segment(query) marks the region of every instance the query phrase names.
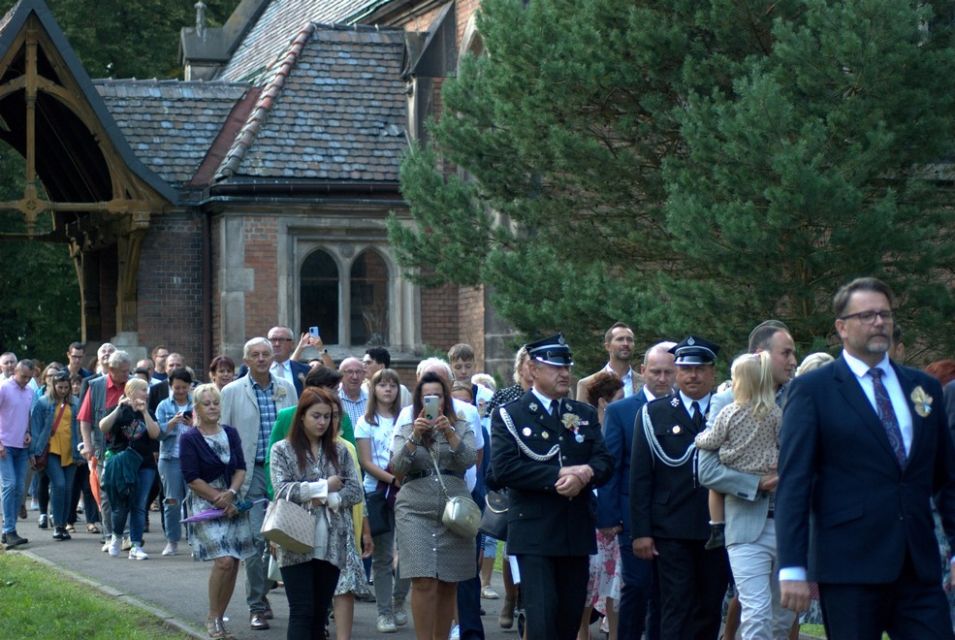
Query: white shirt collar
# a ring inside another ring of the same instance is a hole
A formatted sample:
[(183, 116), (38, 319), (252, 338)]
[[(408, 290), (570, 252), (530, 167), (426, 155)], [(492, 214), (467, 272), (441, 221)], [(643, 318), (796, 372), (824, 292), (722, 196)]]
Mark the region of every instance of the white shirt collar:
[(700, 409), (705, 417), (712, 394), (708, 394), (699, 400), (695, 400), (686, 395), (680, 390), (678, 392), (684, 407), (688, 415), (692, 418), (693, 416), (692, 404), (695, 402), (699, 404)]
[(894, 371), (891, 365), (888, 355), (884, 354), (883, 358), (879, 363), (872, 367), (860, 359), (843, 350), (842, 355), (851, 371), (859, 378), (865, 377), (871, 368), (878, 368), (882, 370), (884, 375), (894, 376)]
[(531, 391), (540, 402), (545, 412), (549, 414), (551, 412), (550, 408), (552, 403), (557, 401), (546, 396), (539, 392), (536, 387), (532, 387)]
[(642, 388), (642, 392), (643, 392), (646, 398), (647, 402), (654, 401), (656, 397), (649, 389), (645, 384)]

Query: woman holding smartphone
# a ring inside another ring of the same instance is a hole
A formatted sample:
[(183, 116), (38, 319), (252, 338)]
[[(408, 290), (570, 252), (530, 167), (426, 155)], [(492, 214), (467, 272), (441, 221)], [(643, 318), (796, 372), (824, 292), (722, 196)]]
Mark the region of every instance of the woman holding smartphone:
[(391, 468), (402, 487), (395, 504), (397, 541), (402, 578), (412, 578), (412, 609), (417, 640), (448, 637), (455, 610), (457, 583), (476, 576), (474, 539), (459, 537), (442, 525), (441, 517), (446, 501), (442, 481), (449, 496), (469, 496), (463, 473), (476, 461), (473, 431), (469, 422), (455, 415), (448, 382), (433, 372), (423, 374), (415, 389), (411, 415), (414, 420), (396, 424), (392, 447)]
[(164, 530), (167, 541), (162, 556), (176, 555), (181, 535), (182, 502), (185, 496), (185, 484), (180, 464), (180, 453), (179, 440), (181, 435), (193, 426), (193, 405), (191, 395), (193, 380), (192, 376), (186, 368), (172, 370), (168, 377), (170, 396), (160, 402), (156, 410), (157, 421), (160, 427), (160, 446), (158, 468), (163, 490), (164, 500), (163, 504)]

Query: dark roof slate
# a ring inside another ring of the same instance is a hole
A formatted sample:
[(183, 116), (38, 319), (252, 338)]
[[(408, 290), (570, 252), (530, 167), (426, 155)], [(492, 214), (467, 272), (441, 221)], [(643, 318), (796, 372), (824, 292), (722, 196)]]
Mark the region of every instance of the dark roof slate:
[(346, 28), (309, 24), (300, 32), (272, 70), (256, 105), (216, 174), (217, 181), (234, 177), (261, 178), (299, 178), (334, 181), (397, 182), (400, 159), (407, 147), (405, 89), (401, 76), (404, 48), (404, 33), (400, 29)]
[(170, 184), (181, 187), (190, 181), (212, 145), (233, 107), (248, 89), (247, 85), (219, 82), (187, 82), (172, 80), (105, 80), (94, 80), (94, 85), (136, 156), (148, 167)]
[(361, 12), (366, 6), (375, 4), (377, 0), (272, 0), (232, 54), (231, 58), (217, 78), (228, 81), (246, 81), (258, 83), (279, 56), (283, 55), (292, 39), (310, 22), (327, 23), (348, 23), (349, 18)]

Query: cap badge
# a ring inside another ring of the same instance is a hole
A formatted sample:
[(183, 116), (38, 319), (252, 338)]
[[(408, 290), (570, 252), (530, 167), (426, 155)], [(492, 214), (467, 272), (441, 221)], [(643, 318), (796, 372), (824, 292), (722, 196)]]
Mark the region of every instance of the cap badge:
[(696, 341), (695, 340), (691, 335), (686, 341), (687, 344), (691, 346), (695, 345)]

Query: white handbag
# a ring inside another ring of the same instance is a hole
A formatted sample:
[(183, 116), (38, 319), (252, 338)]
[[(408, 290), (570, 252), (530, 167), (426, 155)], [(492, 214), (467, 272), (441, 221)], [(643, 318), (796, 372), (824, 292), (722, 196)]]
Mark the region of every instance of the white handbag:
[(286, 550), (294, 553), (311, 555), (314, 551), (316, 524), (312, 511), (292, 502), (287, 499), (292, 483), (287, 483), (286, 499), (281, 497), (281, 490), (276, 496), (275, 500), (269, 504), (261, 530), (262, 536), (266, 539), (277, 544)]

